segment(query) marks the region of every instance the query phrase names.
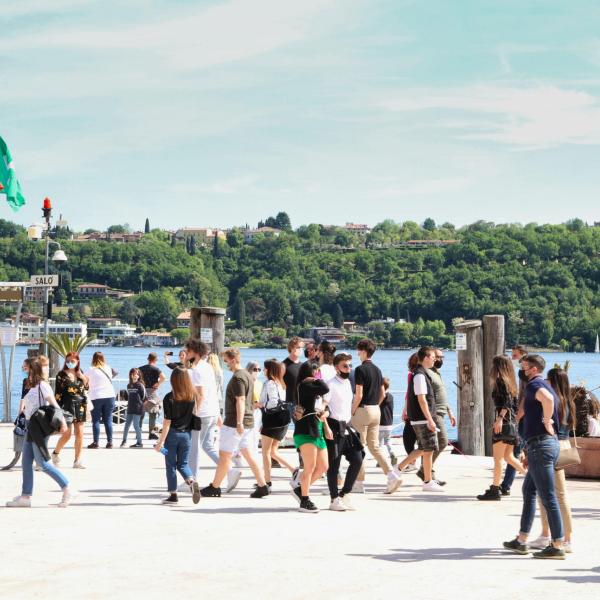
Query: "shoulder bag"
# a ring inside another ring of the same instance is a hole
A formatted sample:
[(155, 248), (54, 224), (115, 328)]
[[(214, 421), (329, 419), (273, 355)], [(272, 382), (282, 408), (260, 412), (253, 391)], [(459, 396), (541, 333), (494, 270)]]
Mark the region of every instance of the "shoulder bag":
[(263, 414), (262, 425), (264, 429), (273, 429), (287, 427), (291, 420), (290, 414), (287, 408), (280, 398), (279, 389), (277, 386), (278, 397), (277, 398), (277, 405), (272, 408), (267, 408), (269, 403), (269, 396), (267, 390), (267, 401), (262, 411)]
[(569, 447), (560, 448), (559, 456), (554, 470), (560, 470), (572, 466), (579, 465), (581, 462), (581, 458), (578, 451), (577, 440), (574, 427), (573, 432), (574, 446), (570, 446), (570, 440), (565, 440), (569, 442)]

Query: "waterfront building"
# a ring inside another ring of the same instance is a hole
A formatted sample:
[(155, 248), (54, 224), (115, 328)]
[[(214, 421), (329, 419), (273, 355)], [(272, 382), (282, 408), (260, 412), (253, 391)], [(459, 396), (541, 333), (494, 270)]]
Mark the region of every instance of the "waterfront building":
[[(71, 340), (78, 336), (83, 337), (87, 336), (87, 323), (57, 323), (50, 321), (48, 323), (48, 333), (51, 335), (62, 335), (66, 334)], [(40, 319), (40, 322), (23, 322), (19, 324), (18, 340), (22, 341), (36, 341), (42, 339), (44, 335), (44, 326)]]
[(178, 328), (188, 328), (190, 325), (191, 316), (191, 312), (189, 311), (183, 311), (178, 315), (176, 319)]

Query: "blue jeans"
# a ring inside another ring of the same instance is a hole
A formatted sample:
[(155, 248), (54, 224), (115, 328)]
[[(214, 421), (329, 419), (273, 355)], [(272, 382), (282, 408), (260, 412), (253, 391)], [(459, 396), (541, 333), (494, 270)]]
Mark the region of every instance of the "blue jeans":
[(532, 527), (535, 515), (537, 494), (539, 494), (541, 502), (546, 510), (552, 538), (554, 541), (563, 539), (563, 524), (555, 489), (555, 467), (560, 451), (558, 440), (554, 437), (549, 437), (527, 444), (528, 471), (523, 484), (523, 508), (521, 518), (520, 532), (528, 535)]
[[(505, 474), (500, 486), (503, 489), (510, 490), (514, 482), (516, 475), (516, 470), (510, 465), (506, 465)], [(513, 452), (514, 456), (518, 459), (522, 452), (524, 447), (523, 432), (523, 419), (521, 419), (518, 424), (518, 432), (519, 434), (517, 442), (514, 447)]]
[(141, 424), (142, 414), (133, 414), (127, 413), (124, 429), (122, 442), (126, 442), (129, 430), (132, 423), (136, 434), (136, 440), (137, 444), (142, 444), (142, 433)]
[[(22, 453), (22, 472), (23, 476), (22, 491), (22, 496), (31, 496), (33, 492), (33, 484), (34, 480), (33, 465), (34, 460), (42, 469), (47, 474), (59, 485), (61, 489), (67, 487), (69, 482), (65, 476), (53, 465), (51, 461), (45, 461), (43, 456), (37, 445), (29, 441), (25, 437)], [(45, 443), (47, 443), (50, 437), (48, 436)]]
[(177, 492), (177, 478), (176, 471), (179, 471), (186, 482), (193, 478), (192, 472), (188, 465), (188, 461), (191, 444), (191, 433), (189, 432), (170, 430), (165, 441), (164, 446), (168, 452), (165, 458), (165, 462), (168, 492)]
[(93, 407), (94, 407), (91, 413), (92, 418), (93, 442), (98, 443), (100, 435), (100, 422), (103, 421), (108, 443), (112, 443), (113, 433), (113, 424), (112, 415), (115, 404), (115, 397), (107, 398), (92, 400)]
[(215, 439), (215, 429), (217, 425), (218, 417), (201, 417), (201, 431), (191, 431), (191, 447), (189, 459), (189, 465), (195, 480), (197, 478), (200, 465), (199, 454), (201, 448), (216, 465), (219, 461), (219, 455), (214, 443)]

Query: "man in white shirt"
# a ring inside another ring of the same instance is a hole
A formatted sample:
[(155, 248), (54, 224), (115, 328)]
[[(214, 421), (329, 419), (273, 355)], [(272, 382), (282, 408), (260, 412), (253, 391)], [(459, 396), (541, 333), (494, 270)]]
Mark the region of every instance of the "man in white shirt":
[[(197, 339), (191, 338), (186, 343), (185, 349), (186, 355), (192, 366), (188, 371), (192, 382), (199, 396), (200, 405), (195, 414), (201, 421), (201, 430), (192, 430), (192, 440), (189, 461), (189, 465), (195, 479), (198, 480), (200, 448), (204, 451), (216, 465), (219, 461), (219, 454), (215, 444), (217, 427), (221, 425), (220, 411), (215, 374), (213, 369), (207, 360), (210, 350), (207, 344)], [(237, 469), (231, 469), (228, 474), (227, 493), (235, 488), (241, 477), (241, 471)]]
[[(331, 499), (330, 510), (339, 511), (354, 510), (348, 497), (356, 480), (364, 458), (364, 451), (358, 435), (348, 427), (352, 416), (351, 412), (352, 408), (353, 394), (349, 378), (351, 367), (351, 355), (339, 352), (334, 358), (333, 365), (337, 375), (328, 382), (329, 392), (327, 399), (329, 416), (328, 422), (333, 434), (333, 440), (326, 440), (329, 462), (327, 478)], [(338, 490), (338, 480), (340, 465), (342, 457), (346, 458), (349, 464), (342, 489)]]

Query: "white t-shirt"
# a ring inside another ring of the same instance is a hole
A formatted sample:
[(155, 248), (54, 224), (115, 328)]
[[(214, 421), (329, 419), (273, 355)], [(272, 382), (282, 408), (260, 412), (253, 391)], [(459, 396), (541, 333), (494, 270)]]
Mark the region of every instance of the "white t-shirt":
[(350, 422), (352, 416), (351, 412), (352, 406), (353, 396), (351, 384), (349, 379), (343, 379), (336, 376), (328, 382), (329, 390), (327, 397), (330, 417), (336, 420)]
[(32, 388), (28, 391), (24, 397), (24, 410), (25, 418), (29, 420), (39, 407), (49, 404), (54, 397), (54, 393), (50, 385), (46, 381), (42, 381), (39, 385)]
[(286, 394), (283, 387), (272, 380), (267, 380), (262, 389), (259, 402), (259, 406), (263, 408), (272, 409), (278, 405), (278, 401), (285, 403)]
[(195, 416), (202, 417), (218, 417), (220, 413), (215, 375), (214, 371), (210, 364), (205, 360), (201, 360), (188, 370), (193, 387), (202, 387), (204, 397), (199, 412)]
[(588, 437), (600, 437), (600, 421), (589, 415), (588, 416)]
[(413, 380), (414, 384), (414, 392), (416, 396), (421, 395), (427, 395), (427, 384), (425, 376), (421, 373), (417, 373), (419, 374), (415, 375)]
[(336, 377), (336, 371), (334, 365), (324, 364), (320, 366), (320, 370), (323, 381), (327, 383), (332, 379)]
[(89, 383), (89, 399), (92, 400), (114, 398), (115, 394), (114, 388), (112, 382), (112, 370), (110, 366), (105, 364), (103, 367), (92, 367), (84, 374), (88, 377)]

